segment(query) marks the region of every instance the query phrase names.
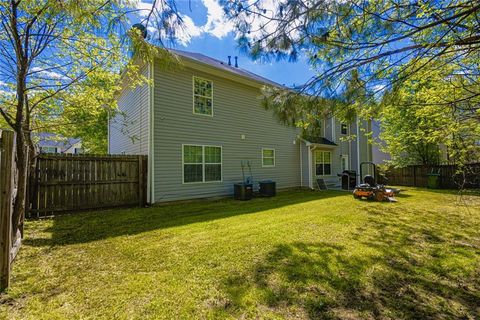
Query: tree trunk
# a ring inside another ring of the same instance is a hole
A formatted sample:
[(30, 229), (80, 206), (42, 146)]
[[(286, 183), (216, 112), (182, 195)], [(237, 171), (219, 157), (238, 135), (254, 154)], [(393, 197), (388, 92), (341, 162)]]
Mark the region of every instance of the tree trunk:
[(26, 203), (26, 197), (27, 183), (29, 162), (27, 140), (24, 134), (29, 134), (29, 132), (24, 132), (22, 129), (21, 132), (17, 132), (16, 147), (16, 161), (17, 171), (16, 175), (17, 187), (17, 193), (15, 198), (13, 214), (12, 219), (13, 229), (15, 233), (22, 223), (25, 215)]

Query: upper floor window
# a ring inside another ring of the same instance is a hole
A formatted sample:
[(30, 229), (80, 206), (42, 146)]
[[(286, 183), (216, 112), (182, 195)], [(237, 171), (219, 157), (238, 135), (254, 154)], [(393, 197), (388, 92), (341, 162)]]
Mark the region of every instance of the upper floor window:
[(212, 81), (205, 79), (197, 77), (193, 77), (193, 110), (194, 114), (213, 116), (213, 85)]
[(341, 134), (345, 135), (348, 134), (348, 127), (346, 123), (341, 123)]
[(222, 181), (222, 148), (218, 146), (190, 145), (183, 145), (183, 183)]
[(262, 148), (262, 166), (265, 167), (271, 167), (275, 166), (275, 149)]

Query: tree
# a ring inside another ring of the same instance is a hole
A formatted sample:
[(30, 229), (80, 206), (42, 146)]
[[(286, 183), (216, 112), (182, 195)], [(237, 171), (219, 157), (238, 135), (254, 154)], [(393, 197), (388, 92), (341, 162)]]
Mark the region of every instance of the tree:
[[(382, 131), (380, 137), (386, 143), (383, 148), (392, 158), (391, 163), (397, 166), (420, 164), (432, 165), (440, 162), (440, 148), (445, 148), (450, 162), (463, 164), (479, 160), (480, 147), (477, 143), (480, 134), (479, 117), (470, 109), (468, 104), (472, 103), (477, 106), (480, 102), (480, 97), (471, 98), (471, 86), (467, 83), (468, 79), (462, 74), (455, 74), (455, 66), (437, 67), (435, 63), (428, 68), (424, 68), (385, 95), (381, 103), (380, 122)], [(424, 63), (420, 59), (419, 64)]]
[(235, 21), (239, 35), (239, 44), (255, 58), (289, 58), (295, 60), (302, 51), (307, 53), (314, 68), (318, 71), (318, 75), (306, 84), (305, 88), (320, 90), (319, 86), (339, 84), (351, 70), (358, 70), (363, 81), (382, 80), (398, 81), (416, 72), (413, 69), (405, 70), (404, 65), (411, 59), (417, 60), (422, 59), (427, 64), (440, 57), (448, 56), (451, 60), (457, 60), (463, 57), (477, 55), (480, 44), (480, 22), (479, 18), (480, 6), (478, 2), (465, 0), (447, 1), (429, 0), (425, 1), (359, 0), (335, 1), (274, 1), (264, 0), (248, 1), (244, 0), (234, 1), (223, 1), (227, 13)]
[[(14, 229), (18, 226), (25, 211), (25, 198), (30, 155), (34, 154), (31, 133), (33, 129), (63, 127), (66, 132), (68, 126), (81, 130), (80, 122), (85, 121), (96, 125), (110, 111), (114, 111), (114, 93), (117, 89), (121, 71), (130, 78), (130, 85), (146, 80), (138, 74), (138, 66), (133, 62), (159, 56), (165, 65), (175, 61), (167, 51), (150, 45), (144, 39), (143, 30), (138, 28), (130, 29), (127, 15), (135, 10), (135, 1), (107, 0), (76, 1), (72, 0), (1, 0), (0, 5), (0, 15), (2, 28), (0, 32), (0, 84), (3, 88), (0, 92), (0, 113), (6, 123), (16, 132), (17, 192), (14, 207), (13, 219)], [(157, 43), (163, 37), (169, 37), (180, 23), (171, 9), (169, 0), (158, 0), (153, 3), (143, 21), (147, 28), (154, 23), (162, 28), (158, 34)]]
[[(394, 1), (390, 0), (303, 1), (299, 0), (280, 1), (260, 0), (252, 1), (240, 0), (232, 1), (224, 0), (223, 4), (228, 15), (234, 20), (238, 33), (237, 38), (240, 46), (255, 59), (297, 59), (301, 52), (306, 54), (316, 75), (296, 90), (298, 95), (308, 94), (317, 97), (336, 98), (341, 91), (345, 94), (344, 101), (355, 91), (365, 92), (369, 102), (367, 107), (362, 103), (353, 108), (351, 104), (337, 104), (336, 112), (345, 114), (356, 108), (357, 114), (370, 118), (378, 115), (379, 110), (375, 106), (384, 91), (388, 91), (390, 97), (409, 94), (413, 104), (423, 110), (423, 104), (416, 105), (417, 97), (414, 91), (398, 93), (406, 82), (435, 69), (443, 70), (442, 79), (457, 79), (457, 81), (441, 82), (449, 88), (445, 91), (433, 90), (441, 99), (429, 100), (429, 104), (450, 113), (453, 104), (457, 118), (469, 119), (478, 126), (480, 112), (478, 100), (480, 93), (479, 79), (480, 45), (480, 5), (479, 1), (459, 0)], [(345, 82), (353, 70), (358, 73), (357, 85), (345, 89)], [(453, 91), (463, 93), (450, 95)], [(425, 119), (415, 119), (424, 123)], [(458, 157), (464, 160), (468, 157)]]
[(368, 99), (368, 91), (364, 82), (360, 79), (357, 71), (353, 70), (343, 84), (336, 95), (328, 98), (320, 97), (313, 94), (304, 93), (300, 94), (295, 90), (291, 90), (286, 88), (274, 88), (266, 86), (262, 89), (263, 95), (262, 104), (265, 109), (273, 111), (281, 122), (288, 125), (294, 125), (302, 129), (302, 134), (304, 138), (322, 136), (323, 129), (322, 128), (324, 117), (334, 116), (342, 122), (348, 123), (354, 121), (359, 114), (368, 119), (376, 108), (376, 104), (372, 104)]

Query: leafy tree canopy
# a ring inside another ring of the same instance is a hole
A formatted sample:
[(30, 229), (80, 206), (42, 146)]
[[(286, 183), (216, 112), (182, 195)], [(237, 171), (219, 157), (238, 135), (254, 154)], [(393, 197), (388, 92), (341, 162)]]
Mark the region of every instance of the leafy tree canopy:
[[(393, 164), (400, 166), (412, 164), (436, 164), (447, 160), (458, 163), (465, 163), (479, 161), (480, 149), (478, 142), (480, 135), (479, 118), (476, 109), (471, 107), (480, 104), (480, 96), (471, 97), (472, 92), (479, 92), (478, 84), (469, 80), (464, 74), (454, 72), (458, 69), (454, 66), (441, 66), (436, 69), (436, 63), (432, 63), (429, 68), (423, 68), (410, 78), (394, 88), (382, 97), (380, 117), (381, 133), (380, 138), (386, 142), (382, 150), (391, 154)], [(421, 60), (416, 63), (412, 62), (410, 67), (414, 68), (418, 64), (425, 63)]]
[[(301, 102), (310, 96), (307, 100), (321, 103), (333, 114), (348, 118), (355, 114), (367, 118), (378, 117), (387, 122), (383, 136), (390, 145), (388, 151), (393, 153), (398, 165), (405, 165), (406, 153), (413, 154), (412, 148), (422, 145), (436, 148), (441, 135), (454, 137), (449, 143), (451, 148), (458, 148), (453, 153), (458, 161), (467, 161), (472, 146), (461, 149), (460, 137), (477, 134), (478, 130), (469, 130), (465, 128), (480, 127), (480, 113), (478, 99), (480, 93), (478, 64), (480, 60), (480, 5), (479, 1), (459, 0), (434, 0), (412, 1), (375, 0), (313, 1), (287, 0), (224, 0), (223, 4), (228, 15), (235, 21), (239, 45), (255, 59), (285, 59), (296, 60), (301, 53), (306, 54), (316, 75), (300, 87), (274, 95), (267, 93), (273, 100), (266, 104), (279, 112), (281, 117), (316, 117), (318, 106), (312, 111), (311, 103), (298, 103), (296, 108), (303, 109), (292, 111), (294, 96)], [(402, 139), (395, 135), (395, 130), (404, 130)], [(384, 92), (388, 92), (382, 103), (378, 103)], [(416, 158), (411, 161), (432, 161)], [(468, 141), (480, 140), (478, 135)], [(328, 103), (317, 97), (322, 97), (333, 103)]]
[[(106, 153), (107, 119), (116, 112), (115, 94), (120, 90), (120, 80), (121, 76), (129, 78), (128, 85), (134, 87), (148, 80), (138, 73), (138, 62), (160, 56), (162, 62), (165, 66), (176, 63), (176, 59), (165, 50), (149, 45), (149, 42), (161, 42), (161, 38), (152, 39), (145, 41), (141, 30), (131, 28), (128, 14), (135, 13), (136, 1), (118, 1), (28, 0), (1, 0), (0, 5), (2, 29), (0, 33), (0, 103), (4, 124), (16, 129), (21, 127), (27, 132), (44, 131), (59, 133), (69, 137), (81, 137), (88, 152)], [(170, 15), (158, 16), (159, 9), (152, 4), (151, 14), (145, 17), (144, 23), (152, 25), (164, 20), (162, 36), (167, 37), (181, 23)], [(166, 11), (166, 3), (159, 1), (163, 6)]]

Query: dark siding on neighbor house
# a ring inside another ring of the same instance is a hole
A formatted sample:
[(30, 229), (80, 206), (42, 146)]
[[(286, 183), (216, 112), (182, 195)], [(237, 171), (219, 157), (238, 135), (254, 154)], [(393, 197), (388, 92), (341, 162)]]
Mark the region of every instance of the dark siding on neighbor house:
[[(167, 201), (233, 194), (233, 184), (242, 180), (240, 161), (251, 161), (254, 180), (270, 179), (275, 180), (278, 188), (295, 187), (300, 185), (299, 142), (294, 143), (299, 133), (298, 128), (286, 127), (278, 122), (271, 111), (267, 111), (262, 108), (259, 100), (260, 92), (259, 88), (255, 88), (210, 74), (186, 68), (172, 72), (161, 71), (156, 64), (154, 75), (154, 183), (155, 201)], [(192, 184), (182, 184), (182, 144), (198, 144), (223, 146), (223, 181)], [(213, 80), (213, 117), (193, 114), (192, 79), (193, 75)], [(272, 168), (262, 168), (261, 148), (276, 148), (276, 166)], [(241, 141), (241, 135), (245, 135), (246, 139)], [(247, 168), (246, 175), (250, 175)]]

